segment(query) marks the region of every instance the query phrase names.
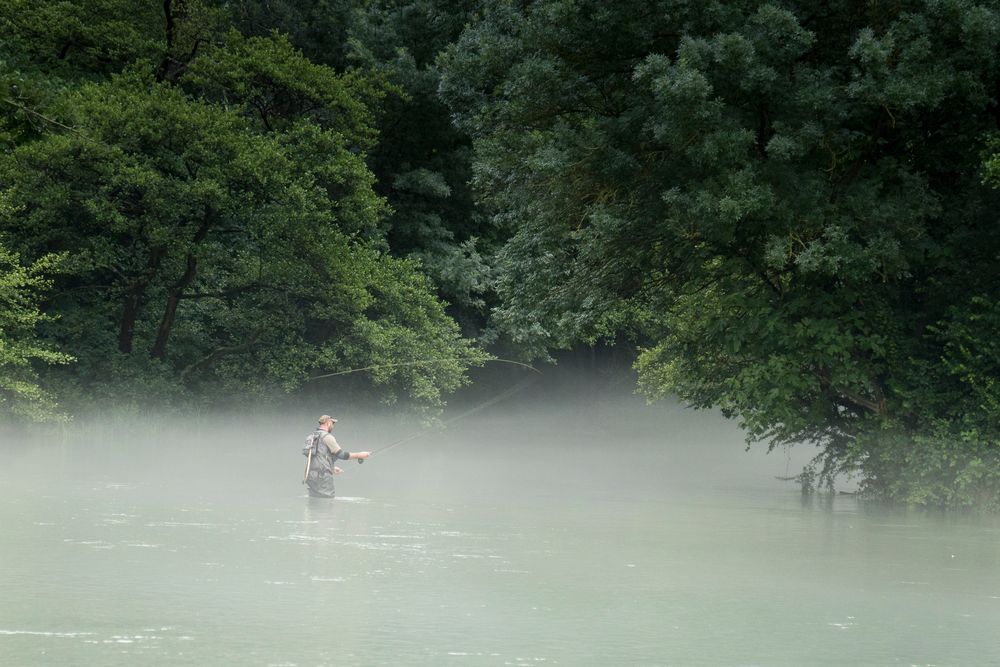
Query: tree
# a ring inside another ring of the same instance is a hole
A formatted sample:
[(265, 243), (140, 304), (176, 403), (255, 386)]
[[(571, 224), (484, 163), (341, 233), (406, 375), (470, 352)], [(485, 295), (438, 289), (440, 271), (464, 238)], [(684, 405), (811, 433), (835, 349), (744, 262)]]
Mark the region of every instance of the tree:
[[(309, 61), (282, 36), (248, 37), (225, 29), (224, 13), (205, 2), (165, 2), (157, 45), (113, 75), (85, 60), (46, 95), (15, 99), (18, 114), (31, 117), (31, 132), (16, 123), (5, 124), (13, 148), (0, 158), (0, 186), (18, 211), (0, 213), (0, 237), (22, 257), (37, 258), (64, 252), (63, 269), (44, 308), (62, 317), (39, 328), (41, 336), (80, 358), (59, 385), (112, 396), (133, 390), (159, 396), (210, 395), (221, 389), (238, 394), (296, 388), (312, 372), (385, 359), (444, 358), (435, 368), (413, 368), (375, 375), (388, 401), (402, 390), (429, 407), (441, 406), (441, 397), (464, 382), (464, 369), (485, 359), (459, 332), (413, 264), (388, 257), (384, 239), (385, 201), (373, 191), (374, 178), (365, 164), (365, 153), (378, 138), (370, 119), (384, 91), (378, 81), (356, 73), (343, 75)], [(40, 55), (24, 58), (25, 81), (47, 81), (48, 63)], [(115, 50), (114, 32), (88, 28), (108, 38), (104, 48)]]
[[(35, 364), (64, 364), (72, 361), (72, 357), (54, 350), (40, 341), (35, 330), (37, 324), (48, 318), (38, 310), (42, 294), (51, 285), (47, 274), (55, 270), (61, 258), (53, 255), (45, 256), (29, 266), (22, 266), (18, 256), (0, 245), (0, 411), (16, 417), (40, 421), (60, 420), (66, 417), (58, 409), (54, 397), (40, 386)], [(0, 199), (0, 210), (10, 212), (10, 207)]]
[(129, 64), (140, 60), (159, 61), (164, 55), (162, 35), (158, 28), (164, 24), (163, 3), (137, 3), (126, 0), (99, 0), (38, 3), (27, 0), (1, 0), (0, 5), (0, 27), (5, 37), (4, 55), (8, 66), (32, 69), (45, 69), (45, 79), (61, 81), (98, 78), (116, 73)]
[(394, 211), (388, 219), (387, 241), (395, 255), (416, 258), (460, 319), (476, 330), (485, 322), (486, 302), (490, 298), (491, 256), (501, 238), (498, 230), (476, 210), (468, 183), (471, 178), (471, 150), (469, 137), (452, 124), (448, 109), (439, 97), (440, 70), (436, 58), (457, 37), (478, 3), (472, 2), (441, 2), (437, 0), (388, 1), (369, 3), (358, 15), (351, 30), (353, 48), (348, 55), (351, 67), (378, 72), (401, 92), (388, 97), (379, 124), (382, 139), (372, 151), (368, 163), (377, 177), (377, 190), (385, 197)]
[(354, 0), (326, 0), (311, 2), (242, 3), (234, 13), (234, 20), (246, 34), (265, 36), (276, 29), (289, 36), (290, 41), (313, 61), (341, 71), (376, 78), (388, 84), (374, 121), (380, 140), (368, 150), (366, 162), (376, 177), (375, 190), (388, 201), (390, 211), (383, 221), (387, 245), (394, 256), (414, 258), (452, 308), (448, 309), (470, 330), (478, 330), (484, 322), (491, 293), (491, 260), (504, 234), (476, 211), (468, 183), (471, 177), (470, 138), (451, 123), (448, 110), (438, 96), (440, 73), (436, 56), (458, 36), (479, 3), (432, 0), (381, 0), (374, 2)]
[[(673, 392), (695, 407), (716, 406), (745, 425), (750, 441), (821, 444), (826, 472), (861, 470), (869, 492), (901, 499), (955, 505), (1000, 501), (996, 409), (970, 389), (984, 377), (965, 373), (969, 354), (983, 370), (996, 368), (996, 349), (986, 342), (998, 282), (997, 193), (981, 185), (979, 157), (985, 133), (996, 128), (1000, 16), (995, 2), (874, 3), (859, 12), (854, 2), (569, 3), (542, 1), (491, 6), (447, 54), (442, 89), (460, 124), (476, 141), (476, 185), (498, 224), (509, 223), (516, 231), (501, 255), (500, 306), (493, 325), (533, 354), (626, 331), (646, 346), (637, 363), (641, 389), (654, 398)], [(899, 456), (901, 446), (946, 456)], [(968, 472), (972, 482), (955, 485)]]

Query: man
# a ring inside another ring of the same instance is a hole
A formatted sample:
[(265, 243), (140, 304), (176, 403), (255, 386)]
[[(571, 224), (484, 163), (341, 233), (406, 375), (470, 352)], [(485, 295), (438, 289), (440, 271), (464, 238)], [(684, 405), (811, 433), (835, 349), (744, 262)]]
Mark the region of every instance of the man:
[(306, 453), (309, 458), (305, 480), (308, 487), (310, 496), (334, 498), (334, 483), (333, 476), (340, 474), (344, 471), (333, 463), (338, 459), (345, 460), (364, 460), (370, 456), (370, 452), (366, 451), (356, 452), (348, 452), (340, 447), (331, 432), (334, 425), (337, 421), (328, 415), (323, 415), (319, 418), (317, 430), (313, 435), (313, 446), (307, 449)]

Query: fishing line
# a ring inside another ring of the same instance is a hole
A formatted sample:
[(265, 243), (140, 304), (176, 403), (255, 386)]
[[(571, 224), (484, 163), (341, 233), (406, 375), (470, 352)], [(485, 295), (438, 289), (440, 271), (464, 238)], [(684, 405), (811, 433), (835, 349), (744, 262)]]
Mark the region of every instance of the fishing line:
[[(375, 365), (313, 376), (305, 379), (308, 381), (365, 371), (404, 366), (413, 366), (456, 361), (477, 361), (477, 359), (456, 357), (454, 358), (441, 358), (417, 360), (405, 362), (399, 362)], [(530, 370), (536, 373), (542, 373), (538, 369), (528, 364), (508, 359), (492, 358), (492, 359), (480, 360), (486, 363), (505, 363), (519, 366)]]
[[(455, 361), (481, 361), (485, 363), (505, 363), (522, 367), (540, 375), (541, 371), (528, 364), (509, 359), (493, 358), (484, 360), (459, 357), (426, 359), (375, 365), (324, 374), (307, 378), (306, 381), (314, 380), (376, 369), (404, 366), (413, 366)], [(530, 385), (536, 378), (529, 377), (527, 380), (504, 392), (454, 417), (442, 422), (442, 426), (446, 426), (469, 416), (506, 399)], [(385, 451), (428, 434), (427, 430), (406, 437), (372, 451), (371, 454)], [(363, 463), (365, 459), (358, 459), (359, 464)]]
[[(447, 426), (476, 413), (482, 410), (506, 399), (522, 390), (534, 382), (537, 378), (529, 377), (528, 379), (509, 389), (501, 394), (486, 401), (454, 417), (442, 422), (442, 426)], [(428, 434), (428, 430), (416, 433), (374, 450), (371, 453), (372, 457), (375, 453), (383, 452)], [(364, 459), (359, 459), (360, 464)]]

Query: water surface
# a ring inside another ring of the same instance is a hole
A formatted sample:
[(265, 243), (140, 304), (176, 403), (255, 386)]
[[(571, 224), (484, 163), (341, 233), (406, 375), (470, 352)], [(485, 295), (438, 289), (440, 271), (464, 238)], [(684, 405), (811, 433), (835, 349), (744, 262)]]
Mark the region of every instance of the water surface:
[[(774, 478), (795, 472), (812, 452), (745, 452), (740, 432), (718, 416), (669, 406), (651, 409), (632, 399), (558, 403), (538, 394), (529, 401), (484, 410), (442, 431), (377, 454), (366, 465), (347, 464), (334, 501), (306, 497), (299, 446), (316, 416), (309, 412), (145, 425), (81, 423), (70, 440), (27, 444), (6, 436), (0, 452), (0, 663), (7, 665), (189, 665), (983, 665), (1000, 664), (1000, 524), (993, 518), (885, 509), (860, 504), (851, 496), (803, 498), (795, 486)], [(357, 414), (342, 416), (335, 433), (348, 449), (375, 448), (412, 433), (417, 425)]]

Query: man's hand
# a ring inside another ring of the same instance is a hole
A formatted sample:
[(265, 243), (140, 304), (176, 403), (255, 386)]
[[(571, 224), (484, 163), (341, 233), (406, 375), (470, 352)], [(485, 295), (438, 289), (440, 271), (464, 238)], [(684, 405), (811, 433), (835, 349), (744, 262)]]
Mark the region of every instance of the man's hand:
[(343, 469), (338, 466), (334, 466), (333, 471), (334, 474), (337, 475), (344, 473)]

